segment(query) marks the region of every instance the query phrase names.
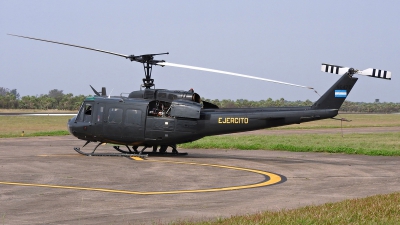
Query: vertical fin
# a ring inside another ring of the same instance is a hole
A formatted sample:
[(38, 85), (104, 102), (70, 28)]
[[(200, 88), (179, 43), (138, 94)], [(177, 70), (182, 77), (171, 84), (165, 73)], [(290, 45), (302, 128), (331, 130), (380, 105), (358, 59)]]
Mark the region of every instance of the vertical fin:
[(351, 76), (346, 73), (326, 92), (313, 104), (312, 109), (335, 109), (339, 110), (339, 109), (354, 86), (358, 79)]

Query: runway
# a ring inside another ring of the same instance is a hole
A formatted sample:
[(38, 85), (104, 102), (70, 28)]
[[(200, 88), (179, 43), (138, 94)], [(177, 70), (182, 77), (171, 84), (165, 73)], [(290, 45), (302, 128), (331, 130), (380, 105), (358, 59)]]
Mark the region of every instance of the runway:
[[(400, 191), (400, 157), (390, 157), (317, 153), (298, 153), (262, 150), (251, 151), (225, 150), (180, 149), (181, 152), (188, 152), (189, 156), (171, 157), (150, 157), (146, 160), (138, 161), (123, 157), (93, 157), (81, 156), (74, 151), (72, 147), (80, 147), (85, 143), (70, 136), (46, 137), (0, 139), (0, 212), (3, 224), (148, 224), (186, 219), (198, 220), (252, 213), (267, 210), (276, 210), (337, 201), (346, 199)], [(111, 145), (99, 146), (98, 151), (113, 152)], [(89, 152), (95, 144), (90, 145), (84, 148)]]

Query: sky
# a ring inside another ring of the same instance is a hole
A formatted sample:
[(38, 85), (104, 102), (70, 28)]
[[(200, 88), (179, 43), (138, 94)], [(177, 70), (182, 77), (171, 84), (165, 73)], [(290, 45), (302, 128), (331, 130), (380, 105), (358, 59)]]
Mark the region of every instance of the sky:
[[(0, 87), (17, 90), (21, 96), (46, 94), (54, 88), (76, 95), (93, 95), (90, 85), (100, 91), (103, 86), (114, 96), (140, 89), (144, 75), (142, 64), (114, 55), (54, 44), (14, 37), (6, 34), (14, 34), (74, 44), (129, 55), (170, 52), (155, 58), (168, 62), (227, 71), (313, 87), (322, 95), (338, 79), (338, 75), (321, 72), (321, 62), (360, 69), (373, 68), (392, 71), (392, 81), (361, 76), (347, 99), (358, 102), (373, 102), (378, 99), (382, 102), (400, 102), (400, 16), (398, 12), (400, 1), (391, 0), (381, 1), (356, 0), (352, 1), (337, 0), (331, 1), (281, 1), (255, 0), (247, 1), (225, 0), (216, 1), (208, 0), (198, 1), (188, 0), (110, 1), (100, 0), (74, 1), (42, 1), (0, 0)], [(266, 99), (307, 100), (315, 101), (320, 97), (308, 89), (225, 75), (179, 68), (154, 66), (152, 76), (158, 89), (187, 90), (192, 88), (202, 97), (209, 99), (240, 99), (259, 100)]]

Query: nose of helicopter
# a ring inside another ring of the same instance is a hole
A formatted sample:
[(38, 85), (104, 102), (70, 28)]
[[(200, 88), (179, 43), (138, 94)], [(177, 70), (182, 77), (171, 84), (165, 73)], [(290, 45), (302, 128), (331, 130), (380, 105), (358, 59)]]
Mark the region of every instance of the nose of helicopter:
[(72, 117), (72, 118), (68, 120), (67, 125), (69, 133), (75, 136), (72, 129), (74, 121), (75, 121), (77, 116), (76, 116)]

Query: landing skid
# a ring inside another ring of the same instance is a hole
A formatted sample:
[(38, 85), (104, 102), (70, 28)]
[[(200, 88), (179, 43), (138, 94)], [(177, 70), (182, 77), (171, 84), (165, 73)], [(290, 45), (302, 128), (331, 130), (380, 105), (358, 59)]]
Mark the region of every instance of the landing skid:
[[(124, 150), (121, 149), (120, 146), (113, 146), (113, 148), (119, 152), (121, 153), (95, 153), (96, 149), (101, 145), (105, 143), (101, 142), (96, 145), (96, 146), (92, 152), (90, 153), (83, 152), (79, 147), (74, 147), (74, 150), (80, 154), (87, 156), (108, 156), (129, 157), (136, 157), (145, 158), (149, 156), (149, 155), (154, 156), (184, 156), (189, 154), (187, 153), (179, 153), (176, 148), (176, 145), (166, 145), (160, 146), (159, 150), (158, 151), (158, 146), (152, 146), (153, 150), (154, 151), (148, 152), (143, 152), (150, 146), (144, 146), (142, 150), (140, 152), (137, 150), (138, 146), (134, 146), (132, 147), (133, 151), (132, 152), (131, 148), (127, 145), (124, 146), (127, 147), (128, 151)], [(167, 152), (167, 151), (168, 146), (172, 148), (172, 152)], [(86, 146), (91, 141), (87, 141), (83, 146), (82, 148)]]
[(153, 151), (149, 152), (145, 152), (144, 149), (141, 152), (137, 151), (137, 148), (133, 148), (134, 150), (134, 152), (131, 151), (129, 147), (128, 146), (129, 151), (123, 150), (119, 147), (121, 146), (113, 146), (114, 149), (124, 154), (131, 154), (138, 153), (143, 155), (144, 154), (151, 156), (184, 156), (189, 154), (187, 153), (180, 153), (177, 151), (168, 152), (164, 151), (157, 152), (157, 148), (153, 148)]
[(147, 158), (148, 156), (147, 154), (143, 154), (127, 153), (97, 153), (91, 152), (93, 153), (88, 153), (81, 151), (79, 147), (74, 147), (74, 150), (78, 153), (87, 156), (109, 156), (126, 157), (134, 157)]
[(137, 151), (137, 147), (132, 149), (135, 151), (133, 153), (130, 148), (128, 147), (130, 146), (125, 146), (127, 147), (129, 151), (127, 151), (120, 149), (120, 146), (113, 146), (114, 149), (122, 153), (127, 154), (136, 154), (140, 152)]
[(146, 154), (146, 155), (153, 156), (185, 156), (189, 154), (185, 152), (186, 153), (179, 153), (181, 152), (176, 153), (170, 152), (142, 152)]
[[(154, 156), (184, 156), (189, 154), (187, 153), (179, 153), (177, 150), (176, 144), (172, 144), (174, 145), (163, 145), (158, 149), (158, 153), (157, 150), (158, 146), (153, 146), (153, 151), (151, 152), (145, 152), (148, 154)], [(172, 148), (172, 150), (171, 152), (167, 152), (168, 147)], [(142, 152), (142, 154), (144, 150), (143, 148)]]

